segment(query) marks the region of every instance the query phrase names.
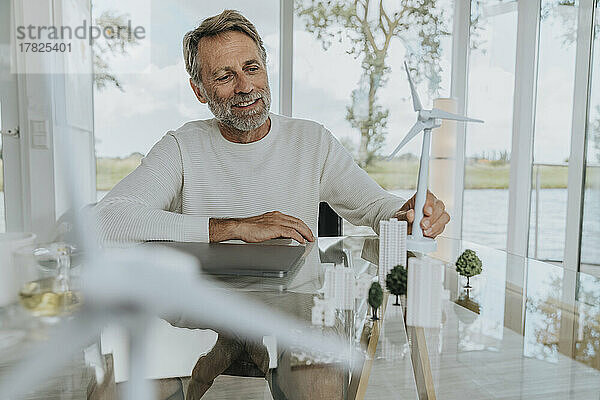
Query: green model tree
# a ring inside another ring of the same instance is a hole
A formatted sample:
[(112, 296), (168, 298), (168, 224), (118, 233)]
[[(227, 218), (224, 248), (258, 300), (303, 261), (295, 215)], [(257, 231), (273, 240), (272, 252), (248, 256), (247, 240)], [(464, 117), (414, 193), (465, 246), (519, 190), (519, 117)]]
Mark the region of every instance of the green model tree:
[(394, 305), (400, 305), (399, 300), (399, 295), (405, 295), (407, 290), (407, 271), (402, 265), (397, 265), (387, 274), (386, 279), (386, 287), (390, 293), (396, 296), (396, 300)]
[(373, 282), (369, 290), (368, 301), (369, 304), (372, 308), (373, 313), (372, 320), (377, 320), (379, 319), (377, 315), (377, 310), (381, 305), (383, 301), (383, 291), (380, 284), (377, 282)]
[(360, 132), (360, 143), (358, 151), (358, 161), (362, 168), (370, 165), (383, 145), (389, 112), (378, 101), (378, 91), (385, 85), (391, 71), (388, 58), (390, 48), (397, 39), (405, 46), (407, 57), (417, 80), (428, 79), (430, 93), (437, 93), (440, 87), (442, 70), (440, 65), (442, 37), (448, 35), (442, 8), (438, 6), (438, 0), (405, 0), (392, 4), (378, 0), (295, 0), (295, 12), (305, 23), (306, 31), (314, 34), (321, 42), (324, 49), (328, 49), (334, 40), (348, 44), (347, 53), (353, 55), (361, 62), (362, 74), (357, 86), (351, 96), (351, 105), (347, 107), (346, 120)]
[(464, 288), (471, 288), (469, 281), (470, 277), (480, 274), (482, 271), (482, 262), (473, 250), (467, 248), (461, 255), (457, 260), (455, 264), (456, 266), (456, 271), (461, 275), (467, 277), (467, 284)]

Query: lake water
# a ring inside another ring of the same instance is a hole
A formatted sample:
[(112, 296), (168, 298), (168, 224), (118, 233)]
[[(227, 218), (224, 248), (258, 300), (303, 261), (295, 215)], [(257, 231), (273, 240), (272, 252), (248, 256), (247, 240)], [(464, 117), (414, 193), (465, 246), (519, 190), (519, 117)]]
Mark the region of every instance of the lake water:
[[(464, 199), (463, 239), (496, 248), (504, 249), (506, 245), (506, 235), (508, 211), (508, 190), (502, 189), (484, 189), (482, 190), (465, 190)], [(537, 258), (547, 260), (562, 260), (564, 247), (567, 194), (567, 189), (541, 189), (540, 194), (540, 217), (538, 221), (539, 238), (537, 242)], [(600, 190), (591, 190), (586, 190), (586, 205), (584, 213), (581, 262), (591, 264), (600, 264)], [(536, 244), (535, 235), (535, 192), (532, 192), (533, 207), (531, 215), (530, 244), (530, 257), (534, 257)], [(353, 234), (372, 233), (371, 228), (357, 227), (345, 222), (344, 227), (344, 233), (348, 235)], [(0, 191), (0, 232), (5, 231), (4, 210), (4, 194)], [(412, 196), (413, 191), (405, 190), (400, 190), (393, 193), (405, 198)], [(99, 201), (107, 192), (98, 191), (97, 196)]]

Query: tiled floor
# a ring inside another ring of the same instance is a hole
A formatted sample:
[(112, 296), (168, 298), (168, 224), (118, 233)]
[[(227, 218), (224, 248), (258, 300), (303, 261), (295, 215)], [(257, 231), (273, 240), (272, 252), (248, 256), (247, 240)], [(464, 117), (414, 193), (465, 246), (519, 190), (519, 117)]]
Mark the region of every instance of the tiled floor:
[(228, 376), (221, 375), (215, 380), (213, 386), (206, 393), (202, 399), (211, 400), (224, 400), (243, 399), (266, 400), (273, 400), (267, 383), (265, 379)]

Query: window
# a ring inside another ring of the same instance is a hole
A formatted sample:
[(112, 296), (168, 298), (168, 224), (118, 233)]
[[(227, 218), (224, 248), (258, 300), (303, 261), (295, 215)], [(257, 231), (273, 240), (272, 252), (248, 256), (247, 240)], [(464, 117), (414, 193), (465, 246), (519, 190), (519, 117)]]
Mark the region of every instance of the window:
[[(114, 76), (122, 86), (122, 90), (109, 83), (103, 88), (95, 87), (94, 100), (98, 200), (118, 182), (138, 165), (140, 160), (167, 131), (176, 129), (188, 121), (213, 117), (207, 106), (198, 102), (190, 88), (182, 54), (182, 40), (185, 33), (194, 28), (205, 18), (219, 13), (226, 9), (237, 9), (254, 23), (264, 42), (268, 57), (269, 80), (272, 94), (272, 111), (278, 112), (279, 96), (278, 65), (279, 61), (279, 2), (275, 0), (263, 1), (252, 5), (241, 0), (220, 2), (202, 1), (192, 2), (181, 0), (165, 2), (153, 1), (149, 12), (146, 1), (139, 5), (137, 1), (116, 3), (108, 0), (96, 0), (93, 5), (93, 16), (94, 20), (113, 9), (113, 16), (125, 15), (125, 20), (131, 19), (135, 25), (137, 21), (152, 21), (146, 28), (150, 39), (128, 47), (126, 54), (105, 55)], [(144, 57), (150, 52), (149, 63)], [(146, 14), (151, 11), (151, 20)]]
[(541, 14), (538, 63), (537, 94), (534, 140), (534, 162), (532, 170), (532, 186), (529, 240), (529, 257), (559, 262), (563, 260), (564, 252), (567, 203), (567, 187), (568, 165), (572, 123), (575, 64), (576, 52), (578, 1), (568, 4), (551, 0), (542, 0), (541, 5)]
[(485, 120), (485, 124), (467, 124), (465, 172), (465, 186), (463, 208), (463, 239), (502, 249), (506, 248), (508, 212), (508, 182), (509, 178), (515, 68), (517, 25), (517, 1), (472, 0), (471, 5), (470, 52), (468, 73), (468, 116)]
[[(3, 178), (4, 174), (3, 173), (3, 162), (1, 156), (0, 159), (0, 232), (6, 232), (5, 221), (5, 204), (4, 199)], [(0, 155), (1, 154), (2, 139), (0, 135)]]
[(592, 273), (597, 276), (599, 272), (600, 262), (600, 2), (596, 2), (595, 34), (593, 46), (593, 59), (591, 67), (591, 86), (589, 104), (587, 134), (587, 146), (585, 180), (582, 233), (581, 238), (580, 267), (581, 271)]
[[(293, 116), (318, 121), (328, 128), (353, 155), (359, 164), (385, 189), (407, 199), (414, 194), (421, 148), (421, 136), (416, 137), (390, 162), (384, 160), (407, 133), (417, 119), (412, 107), (408, 82), (403, 64), (407, 60), (418, 83), (418, 89), (424, 108), (431, 108), (434, 98), (448, 97), (450, 92), (451, 38), (453, 0), (431, 0), (428, 6), (415, 11), (396, 3), (383, 4), (385, 14), (380, 22), (379, 2), (366, 0), (355, 5), (351, 2), (342, 1), (322, 2), (325, 8), (316, 10), (312, 1), (297, 2), (294, 24)], [(390, 35), (386, 15), (392, 22), (396, 17), (412, 26)], [(370, 228), (357, 228), (345, 222), (344, 234), (373, 233)], [(368, 41), (364, 28), (366, 24), (375, 41)], [(364, 4), (370, 9), (365, 17)]]

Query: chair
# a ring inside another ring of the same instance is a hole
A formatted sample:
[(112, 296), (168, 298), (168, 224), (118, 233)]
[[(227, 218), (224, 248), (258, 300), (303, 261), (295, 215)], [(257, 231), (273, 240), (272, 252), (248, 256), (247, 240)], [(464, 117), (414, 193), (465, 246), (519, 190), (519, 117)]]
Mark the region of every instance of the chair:
[(322, 237), (343, 236), (343, 225), (342, 218), (325, 202), (321, 202), (319, 205), (318, 235), (317, 236)]

